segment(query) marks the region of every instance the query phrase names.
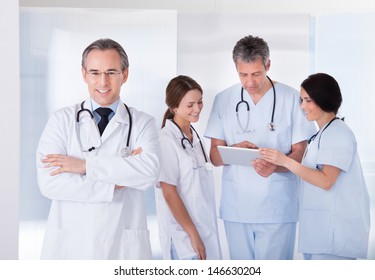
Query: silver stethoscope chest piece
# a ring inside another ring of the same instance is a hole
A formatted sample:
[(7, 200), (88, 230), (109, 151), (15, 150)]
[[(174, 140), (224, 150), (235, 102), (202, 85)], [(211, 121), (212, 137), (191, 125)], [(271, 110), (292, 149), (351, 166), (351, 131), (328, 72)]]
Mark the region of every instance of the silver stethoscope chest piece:
[(205, 169), (208, 171), (212, 171), (213, 170), (213, 166), (211, 162), (206, 162), (205, 165)]
[(274, 123), (272, 122), (268, 124), (268, 127), (270, 131), (275, 131), (275, 127), (276, 128)]
[(121, 149), (121, 156), (123, 157), (127, 157), (131, 155), (132, 153), (131, 149), (129, 148), (131, 147), (125, 147)]

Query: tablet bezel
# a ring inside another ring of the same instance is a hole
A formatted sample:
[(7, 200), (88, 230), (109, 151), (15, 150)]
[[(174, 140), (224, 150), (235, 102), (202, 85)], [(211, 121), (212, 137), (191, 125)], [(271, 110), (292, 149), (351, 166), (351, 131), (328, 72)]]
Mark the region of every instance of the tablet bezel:
[(222, 160), (225, 165), (235, 165), (252, 166), (251, 161), (255, 160), (257, 158), (262, 158), (259, 153), (259, 149), (254, 149), (237, 147), (223, 146), (217, 146)]

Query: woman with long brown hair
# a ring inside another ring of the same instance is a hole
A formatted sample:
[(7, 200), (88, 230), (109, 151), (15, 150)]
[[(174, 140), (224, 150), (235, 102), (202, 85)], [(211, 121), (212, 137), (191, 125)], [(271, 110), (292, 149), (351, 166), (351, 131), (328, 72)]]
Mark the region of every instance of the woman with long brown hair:
[(164, 117), (160, 139), (161, 149), (161, 171), (156, 192), (158, 216), (161, 242), (164, 259), (221, 259), (221, 255), (217, 227), (214, 185), (212, 170), (212, 166), (203, 144), (197, 132), (191, 124), (198, 121), (203, 105), (202, 99), (203, 91), (199, 84), (189, 76), (177, 76), (170, 81), (166, 90), (166, 104), (168, 108)]

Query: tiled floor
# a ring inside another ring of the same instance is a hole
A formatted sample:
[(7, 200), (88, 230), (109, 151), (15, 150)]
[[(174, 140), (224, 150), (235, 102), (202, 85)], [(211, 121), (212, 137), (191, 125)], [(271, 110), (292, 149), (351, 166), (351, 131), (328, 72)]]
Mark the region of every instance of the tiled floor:
[[(20, 225), (19, 250), (19, 258), (26, 260), (39, 259), (40, 254), (42, 245), (45, 222), (43, 221), (29, 221), (27, 222), (21, 222)], [(161, 259), (161, 250), (158, 235), (157, 222), (155, 217), (149, 217), (149, 226), (151, 243), (153, 254), (154, 259)], [(370, 237), (370, 241), (368, 259), (375, 260), (375, 231), (374, 226), (371, 232)], [(224, 236), (223, 227), (221, 222), (219, 219), (219, 231), (222, 237), (222, 245), (223, 255), (224, 259), (228, 259), (228, 254), (227, 249), (225, 245), (225, 240)], [(302, 259), (301, 255), (295, 252), (295, 259)], [(372, 225), (375, 225), (375, 221), (375, 217), (373, 217)], [(371, 213), (375, 213), (375, 209), (373, 208)]]

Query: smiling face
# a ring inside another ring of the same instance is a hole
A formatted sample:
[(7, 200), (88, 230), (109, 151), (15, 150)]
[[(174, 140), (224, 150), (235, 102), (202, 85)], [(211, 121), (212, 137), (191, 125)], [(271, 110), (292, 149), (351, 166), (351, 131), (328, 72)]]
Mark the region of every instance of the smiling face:
[(122, 84), (125, 83), (128, 77), (128, 68), (123, 71), (121, 65), (121, 61), (120, 56), (116, 50), (112, 49), (102, 51), (95, 49), (88, 54), (86, 62), (86, 69), (82, 69), (83, 78), (87, 85), (91, 98), (101, 106), (108, 106), (119, 99)]
[(173, 109), (174, 113), (174, 121), (179, 124), (180, 127), (188, 126), (192, 122), (198, 122), (200, 113), (203, 107), (202, 94), (199, 90), (195, 89), (187, 92), (181, 100), (178, 107)]
[(300, 104), (301, 108), (304, 112), (306, 117), (309, 121), (314, 121), (318, 119), (321, 115), (323, 113), (322, 109), (318, 106), (316, 104), (310, 97), (306, 91), (302, 88), (301, 87), (300, 94)]
[(304, 111), (306, 118), (310, 121), (314, 121), (318, 124), (319, 128), (321, 128), (326, 124), (333, 118), (337, 115), (333, 112), (326, 112), (321, 109), (310, 97), (306, 91), (302, 88), (301, 87), (300, 94), (300, 106), (303, 111)]

